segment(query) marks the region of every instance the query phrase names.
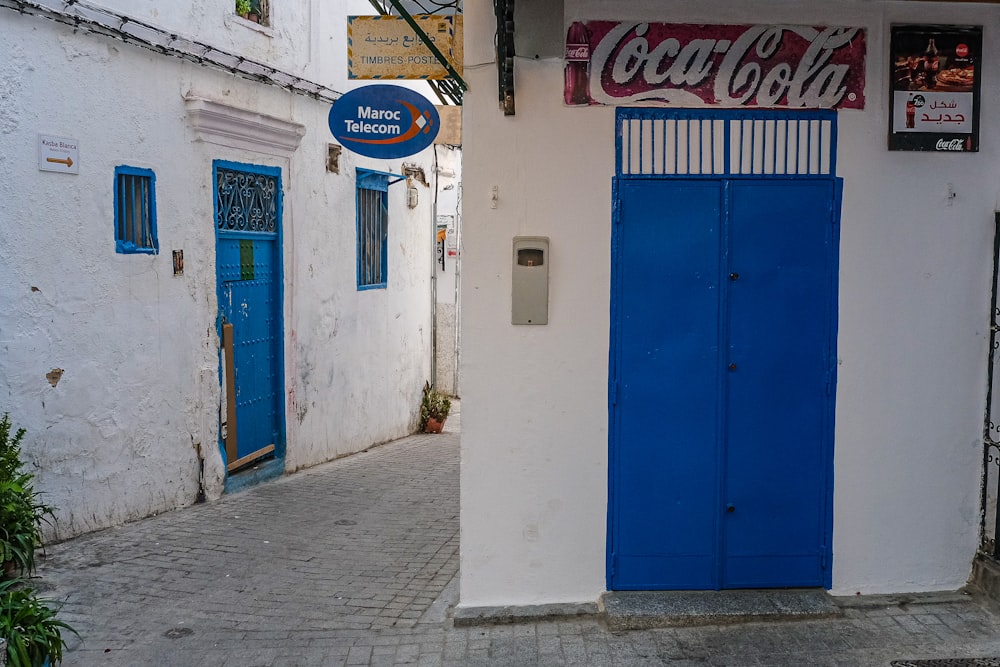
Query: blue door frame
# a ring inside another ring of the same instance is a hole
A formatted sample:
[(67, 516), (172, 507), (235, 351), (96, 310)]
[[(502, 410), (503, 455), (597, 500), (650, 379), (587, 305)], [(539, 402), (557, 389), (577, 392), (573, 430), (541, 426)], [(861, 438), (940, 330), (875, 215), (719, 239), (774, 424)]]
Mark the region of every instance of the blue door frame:
[(841, 181), (836, 178), (836, 114), (828, 111), (808, 112), (618, 109), (612, 245), (611, 344), (609, 370), (609, 492), (607, 582), (608, 589), (697, 589), (832, 586), (833, 430), (836, 375), (837, 288)]
[(229, 472), (243, 471), (238, 475), (227, 475), (226, 490), (230, 491), (282, 474), (285, 453), (284, 372), (282, 225), (282, 193), (280, 168), (216, 160), (213, 164), (214, 208), (216, 239), (216, 271), (219, 312), (217, 327), (221, 342), (229, 334), (232, 338), (234, 378), (226, 378), (225, 350), (220, 348), (220, 384), (231, 387), (235, 398), (235, 425), (227, 423), (227, 431), (236, 430), (235, 459), (227, 453), (226, 440), (220, 427), (220, 448)]

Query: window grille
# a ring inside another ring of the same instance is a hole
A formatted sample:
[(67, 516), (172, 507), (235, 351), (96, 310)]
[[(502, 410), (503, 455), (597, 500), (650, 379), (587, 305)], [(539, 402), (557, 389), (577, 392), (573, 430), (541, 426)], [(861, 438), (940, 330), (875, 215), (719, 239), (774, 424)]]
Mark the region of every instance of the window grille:
[(280, 200), (280, 176), (277, 169), (217, 161), (215, 165), (216, 215), (216, 228), (223, 233), (242, 233), (247, 232), (271, 234), (277, 234)]
[(385, 288), (387, 283), (388, 180), (388, 174), (361, 169), (357, 169), (357, 284), (359, 289)]
[(804, 111), (762, 110), (679, 110), (642, 108), (618, 110), (617, 150), (619, 175), (628, 178), (657, 177), (719, 178), (804, 177), (827, 178), (835, 175), (836, 112), (826, 110)]
[(124, 254), (142, 253), (147, 254), (157, 254), (159, 249), (156, 232), (155, 177), (153, 170), (124, 166), (116, 166), (114, 196), (116, 252)]

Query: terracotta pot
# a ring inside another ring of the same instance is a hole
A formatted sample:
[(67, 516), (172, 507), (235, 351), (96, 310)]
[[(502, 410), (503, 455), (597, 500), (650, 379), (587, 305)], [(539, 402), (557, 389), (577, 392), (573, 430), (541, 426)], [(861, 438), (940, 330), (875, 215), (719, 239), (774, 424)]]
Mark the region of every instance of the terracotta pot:
[(428, 417), (424, 430), (425, 433), (441, 433), (444, 425), (445, 419), (438, 420), (432, 417)]

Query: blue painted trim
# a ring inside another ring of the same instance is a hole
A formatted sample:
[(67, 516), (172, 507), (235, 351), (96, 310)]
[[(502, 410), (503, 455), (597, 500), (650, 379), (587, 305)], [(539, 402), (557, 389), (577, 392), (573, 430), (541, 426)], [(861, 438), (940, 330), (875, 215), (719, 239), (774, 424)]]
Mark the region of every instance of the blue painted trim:
[[(125, 165), (115, 166), (114, 176), (113, 197), (114, 214), (113, 218), (116, 253), (123, 254), (158, 254), (159, 248), (157, 226), (155, 187), (156, 176), (153, 170), (149, 169), (133, 167)], [(119, 179), (121, 175), (142, 177), (148, 179), (149, 195), (150, 234), (153, 247), (141, 247), (118, 236), (118, 232), (120, 221), (120, 202)]]
[(245, 469), (226, 476), (224, 483), (224, 492), (227, 494), (240, 492), (261, 483), (282, 477), (284, 470), (284, 459), (276, 457)]
[[(619, 439), (619, 426), (617, 418), (617, 401), (619, 397), (619, 385), (618, 370), (620, 366), (620, 348), (618, 344), (616, 323), (620, 321), (621, 313), (621, 281), (619, 276), (621, 261), (621, 217), (620, 178), (614, 178), (612, 184), (611, 282), (610, 314), (612, 326), (609, 348), (608, 406), (609, 415), (608, 436), (609, 440), (608, 457), (609, 474), (608, 479), (608, 510), (606, 518), (606, 590), (614, 590), (614, 568), (617, 539), (616, 526), (621, 525), (617, 518), (617, 504), (613, 502), (616, 493), (617, 453), (616, 443)], [(621, 155), (620, 149), (622, 138), (619, 124), (616, 133), (617, 154)]]
[[(823, 446), (827, 464), (826, 476), (827, 488), (825, 514), (825, 561), (824, 586), (828, 589), (832, 588), (833, 557), (832, 542), (833, 537), (835, 470), (834, 464), (835, 448), (835, 422), (838, 370), (839, 296), (840, 235), (844, 179), (836, 178), (834, 182), (834, 193), (833, 210), (831, 214), (830, 250), (828, 254), (830, 261), (828, 272), (830, 298), (829, 323), (829, 355), (828, 364), (830, 393), (827, 399), (825, 422), (823, 429), (824, 439)], [(836, 140), (836, 124), (834, 124), (834, 132), (832, 140)]]
[[(228, 239), (241, 238), (273, 241), (275, 245), (276, 322), (279, 345), (277, 352), (277, 378), (279, 401), (277, 408), (277, 433), (274, 458), (258, 467), (261, 473), (252, 475), (243, 472), (235, 474), (244, 482), (230, 482), (231, 477), (227, 472), (224, 492), (237, 491), (248, 486), (280, 476), (283, 472), (286, 452), (287, 423), (285, 405), (286, 388), (285, 382), (284, 268), (282, 235), (283, 229), (283, 185), (281, 168), (222, 160), (212, 160), (212, 178), (213, 224), (217, 248), (220, 237)], [(276, 232), (235, 232), (220, 229), (217, 223), (218, 210), (217, 206), (218, 172), (219, 168), (276, 177), (277, 181), (276, 204)], [(223, 297), (218, 262), (216, 260), (216, 328), (220, 344), (218, 354), (218, 373), (220, 388), (224, 382), (221, 340), (222, 336), (221, 307)], [(222, 410), (218, 419), (218, 444), (225, 467), (228, 463), (222, 432)]]

